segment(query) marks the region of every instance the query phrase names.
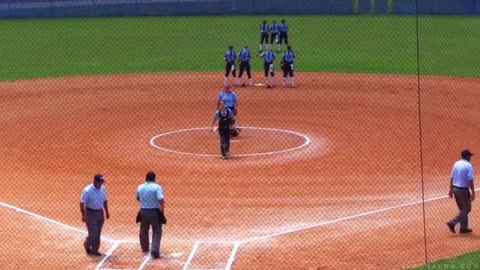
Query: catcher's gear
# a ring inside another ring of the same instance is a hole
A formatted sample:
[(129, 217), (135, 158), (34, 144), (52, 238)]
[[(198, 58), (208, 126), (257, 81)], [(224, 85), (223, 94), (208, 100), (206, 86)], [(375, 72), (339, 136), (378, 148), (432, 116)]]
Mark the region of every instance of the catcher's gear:
[(233, 126), (234, 127), (230, 129), (230, 133), (231, 137), (238, 137), (240, 133), (240, 129)]

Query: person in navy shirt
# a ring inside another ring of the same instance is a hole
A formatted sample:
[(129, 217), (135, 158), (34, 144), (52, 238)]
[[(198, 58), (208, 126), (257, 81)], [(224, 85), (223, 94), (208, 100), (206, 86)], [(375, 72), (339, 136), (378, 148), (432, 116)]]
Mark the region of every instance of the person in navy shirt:
[(270, 45), (277, 44), (277, 51), (280, 51), (279, 34), (279, 25), (274, 19), (270, 28)]
[(242, 76), (244, 71), (246, 71), (248, 79), (249, 86), (253, 85), (253, 82), (251, 74), (251, 68), (250, 64), (251, 54), (248, 48), (248, 46), (246, 46), (239, 52), (238, 57), (238, 59), (240, 67), (239, 75), (237, 79), (237, 85), (241, 85), (243, 87), (247, 86), (242, 82)]
[(268, 43), (268, 37), (270, 29), (270, 26), (268, 25), (266, 20), (263, 20), (262, 24), (259, 26), (260, 32), (260, 38), (259, 51), (260, 53), (263, 49), (263, 45), (264, 41), (267, 45)]
[[(212, 125), (212, 130), (213, 132), (218, 129), (219, 134), (220, 138), (221, 158), (226, 160), (230, 154), (230, 128), (234, 119), (234, 115), (232, 111), (227, 108), (224, 101), (219, 101), (219, 109), (215, 112)], [(215, 125), (218, 121), (218, 126), (216, 127)]]
[(281, 64), (283, 71), (282, 85), (285, 86), (286, 84), (287, 78), (287, 74), (290, 78), (291, 86), (295, 87), (294, 66), (294, 64), (295, 54), (290, 45), (287, 46), (287, 51), (284, 52), (282, 56)]
[(280, 24), (279, 27), (279, 43), (280, 49), (283, 42), (284, 41), (286, 46), (288, 46), (289, 42), (288, 41), (288, 24), (287, 24), (285, 19), (282, 19)]
[(237, 58), (236, 52), (233, 50), (233, 46), (229, 45), (227, 50), (224, 55), (225, 67), (224, 85), (228, 85), (228, 78), (231, 72), (234, 81), (236, 77), (236, 72), (235, 61)]
[[(276, 84), (274, 70), (274, 63), (273, 65), (276, 56), (274, 52), (272, 51), (271, 46), (273, 46), (269, 44), (268, 46), (267, 44), (267, 50), (258, 56), (264, 59), (264, 70), (265, 84), (267, 88), (270, 88), (275, 86)], [(269, 74), (270, 76), (271, 82), (269, 79)]]

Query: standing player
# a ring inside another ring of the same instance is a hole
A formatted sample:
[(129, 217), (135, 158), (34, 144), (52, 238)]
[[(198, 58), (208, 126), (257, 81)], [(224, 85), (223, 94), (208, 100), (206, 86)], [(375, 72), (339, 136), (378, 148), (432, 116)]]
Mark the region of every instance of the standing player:
[(270, 39), (270, 44), (272, 47), (274, 43), (274, 41), (276, 45), (277, 43), (277, 52), (281, 51), (280, 50), (279, 35), (279, 24), (274, 20), (273, 19), (272, 25), (270, 29), (271, 30)]
[(292, 87), (295, 87), (294, 68), (294, 64), (295, 54), (290, 45), (287, 46), (287, 51), (284, 52), (282, 56), (281, 65), (283, 72), (282, 85), (284, 86), (286, 85), (287, 75), (288, 74), (290, 78)]
[[(213, 121), (212, 125), (212, 129), (213, 133), (217, 128), (219, 133), (220, 139), (221, 153), (222, 159), (227, 159), (229, 155), (230, 139), (230, 127), (234, 117), (233, 113), (230, 109), (226, 108), (224, 101), (219, 101), (219, 109), (215, 112)], [(218, 121), (218, 127), (215, 127), (215, 125)]]
[(242, 82), (242, 76), (244, 71), (246, 71), (247, 72), (248, 82), (250, 86), (253, 85), (253, 80), (252, 80), (250, 63), (251, 55), (247, 45), (239, 52), (238, 56), (238, 60), (240, 64), (240, 68), (239, 75), (237, 79), (237, 85), (241, 85), (243, 87), (247, 86)]
[(264, 41), (267, 45), (268, 43), (268, 34), (270, 30), (270, 29), (269, 25), (268, 25), (266, 20), (263, 20), (263, 21), (259, 28), (260, 28), (260, 37), (259, 52), (261, 52), (263, 48), (262, 47)]
[(282, 19), (280, 24), (279, 27), (279, 44), (278, 42), (280, 49), (282, 45), (283, 40), (284, 42), (285, 40), (285, 45), (288, 46), (288, 26), (285, 19)]
[(232, 45), (229, 45), (227, 50), (224, 55), (224, 59), (226, 63), (225, 69), (224, 84), (224, 85), (228, 85), (228, 77), (230, 73), (230, 71), (233, 77), (233, 81), (235, 81), (236, 78), (235, 61), (237, 58), (237, 56), (234, 50)]
[(237, 101), (237, 97), (236, 93), (232, 90), (230, 85), (226, 85), (223, 89), (219, 94), (217, 98), (217, 110), (220, 109), (220, 102), (224, 102), (226, 108), (232, 111), (235, 118), (232, 121), (230, 129), (230, 133), (232, 137), (236, 137), (238, 136), (240, 132), (240, 128), (237, 128), (235, 124), (236, 123), (237, 107), (238, 103)]
[[(267, 45), (267, 50), (258, 56), (264, 59), (264, 69), (265, 83), (267, 88), (270, 88), (275, 86), (276, 85), (273, 62), (274, 62), (276, 56), (274, 52), (272, 51), (271, 46), (273, 45)], [(271, 81), (269, 81), (269, 73), (271, 77)]]

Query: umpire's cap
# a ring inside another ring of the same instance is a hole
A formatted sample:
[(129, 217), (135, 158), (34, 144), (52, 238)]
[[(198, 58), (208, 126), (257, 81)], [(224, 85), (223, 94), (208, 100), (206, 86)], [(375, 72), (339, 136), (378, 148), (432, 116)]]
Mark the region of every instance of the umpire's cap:
[(151, 182), (155, 181), (156, 177), (156, 175), (153, 171), (149, 171), (148, 173), (147, 171), (146, 177), (146, 181), (153, 181)]
[(461, 157), (469, 157), (473, 156), (473, 153), (472, 153), (467, 149), (463, 150), (461, 153)]
[(103, 175), (99, 174), (96, 174), (94, 177), (94, 181), (100, 183), (106, 182), (105, 181)]

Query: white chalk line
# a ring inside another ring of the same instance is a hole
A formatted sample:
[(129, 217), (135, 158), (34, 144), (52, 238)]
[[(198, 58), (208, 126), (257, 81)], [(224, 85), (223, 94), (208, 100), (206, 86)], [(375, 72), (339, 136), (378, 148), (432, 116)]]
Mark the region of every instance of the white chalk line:
[[(294, 131), (272, 128), (266, 128), (242, 126), (241, 129), (265, 130), (268, 131), (281, 132), (301, 137), (305, 140), (301, 145), (294, 147), (276, 151), (264, 152), (244, 154), (233, 154), (230, 156), (241, 157), (246, 157), (261, 156), (279, 154), (294, 151), (303, 148), (311, 143), (311, 139), (306, 135)], [(163, 137), (177, 133), (187, 132), (190, 131), (209, 130), (212, 128), (208, 127), (201, 127), (197, 128), (180, 129), (156, 135), (150, 139), (150, 145), (155, 148), (163, 151), (178, 154), (194, 156), (205, 157), (217, 157), (222, 156), (217, 154), (207, 154), (187, 152), (179, 151), (171, 149), (166, 148), (156, 145), (155, 140), (161, 137)]]
[[(183, 270), (202, 270), (206, 269), (211, 270), (226, 270), (231, 268), (235, 260), (235, 255), (236, 255), (239, 248), (240, 244), (239, 242), (219, 241), (195, 241), (193, 248), (188, 257), (186, 262), (184, 263)], [(202, 243), (205, 244), (221, 244), (232, 245), (233, 247), (228, 259), (224, 268), (220, 268), (216, 269), (212, 268), (189, 268), (190, 265), (199, 247)]]
[(112, 247), (108, 250), (104, 257), (98, 264), (95, 269), (97, 270), (102, 269), (103, 264), (112, 256), (113, 252), (118, 248), (120, 244), (119, 242), (115, 242)]
[[(58, 221), (32, 212), (0, 201), (0, 206), (4, 207), (29, 216), (57, 225), (64, 228), (78, 232), (84, 234), (88, 234), (88, 232), (84, 230), (78, 228)], [(133, 243), (138, 244), (138, 241), (129, 241), (113, 240), (107, 237), (101, 236), (102, 240), (113, 244), (112, 247), (108, 250), (103, 259), (99, 262), (95, 268), (96, 270), (108, 270), (100, 268), (113, 254), (116, 249), (123, 243), (129, 244)], [(148, 260), (142, 264), (143, 268), (148, 261)], [(141, 270), (144, 268), (134, 269), (137, 270)], [(109, 270), (113, 269), (108, 269)], [(127, 269), (122, 269), (125, 270)]]
[[(344, 217), (302, 227), (268, 235), (263, 236), (239, 241), (217, 241), (219, 242), (211, 241), (205, 241), (205, 243), (217, 243), (224, 244), (229, 243), (235, 246), (230, 256), (231, 262), (227, 264), (224, 270), (230, 270), (232, 266), (234, 261), (240, 245), (263, 240), (289, 234), (333, 224), (358, 218), (376, 214), (410, 206), (426, 203), (442, 199), (448, 198), (448, 196), (439, 196), (428, 199), (415, 201), (394, 206), (388, 207), (366, 212)], [(198, 247), (192, 249), (192, 251), (184, 266), (183, 270), (196, 270), (198, 269), (189, 268), (187, 263), (193, 260), (194, 255)], [(480, 188), (477, 188), (476, 191), (480, 190)], [(199, 243), (198, 240), (195, 244)]]
[[(238, 241), (203, 241), (206, 243), (219, 243), (236, 245), (229, 259), (231, 258), (231, 264), (233, 264), (237, 252), (240, 245), (257, 241), (265, 240), (271, 238), (302, 231), (323, 226), (350, 220), (371, 215), (410, 206), (434, 201), (447, 198), (449, 196), (440, 196), (427, 199), (421, 200), (375, 210), (353, 215), (335, 219), (315, 224), (281, 232), (254, 238)], [(86, 231), (40, 215), (20, 208), (0, 201), (0, 206), (34, 217), (39, 219), (83, 234), (87, 234)], [(102, 236), (102, 240), (115, 244), (109, 251), (113, 251), (115, 249), (122, 243), (139, 243), (135, 241), (117, 241)], [(196, 241), (188, 258), (187, 263), (192, 260), (200, 242)], [(148, 257), (142, 264), (143, 268), (149, 259)], [(183, 269), (187, 270), (188, 264), (185, 262)], [(231, 268), (225, 268), (225, 270), (229, 270)], [(478, 187), (476, 191), (480, 190)], [(142, 268), (137, 269), (141, 270)]]
[(147, 264), (150, 260), (150, 258), (151, 257), (147, 256), (146, 257), (138, 269), (139, 270), (143, 270)]

